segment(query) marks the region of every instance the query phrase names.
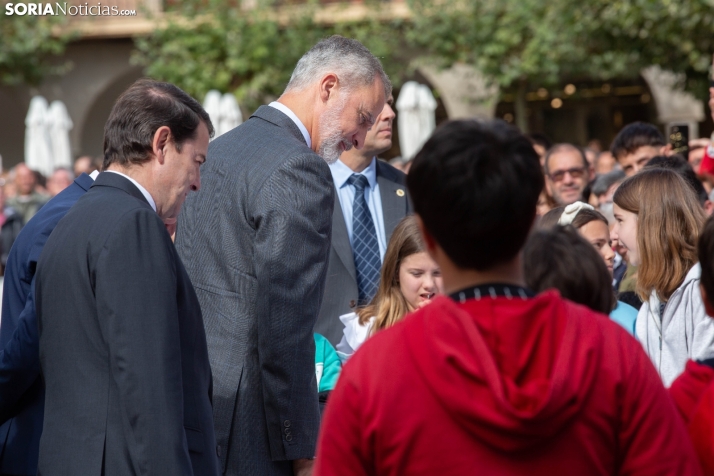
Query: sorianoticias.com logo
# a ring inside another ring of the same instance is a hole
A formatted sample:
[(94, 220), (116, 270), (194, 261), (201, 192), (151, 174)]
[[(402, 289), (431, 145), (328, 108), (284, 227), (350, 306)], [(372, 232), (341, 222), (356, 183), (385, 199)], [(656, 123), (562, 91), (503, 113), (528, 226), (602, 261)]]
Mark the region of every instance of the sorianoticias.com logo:
[(57, 16), (61, 15), (78, 16), (136, 16), (136, 10), (121, 10), (116, 6), (101, 5), (101, 3), (93, 4), (86, 3), (79, 5), (69, 5), (65, 2), (63, 3), (5, 3), (5, 14), (9, 16), (15, 15), (22, 16), (26, 15), (43, 16)]

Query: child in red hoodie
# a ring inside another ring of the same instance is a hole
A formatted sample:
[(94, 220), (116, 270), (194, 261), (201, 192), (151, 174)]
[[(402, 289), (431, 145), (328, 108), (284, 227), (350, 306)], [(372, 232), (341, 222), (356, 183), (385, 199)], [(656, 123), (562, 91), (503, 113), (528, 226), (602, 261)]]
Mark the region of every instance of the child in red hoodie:
[[(685, 370), (673, 383), (669, 391), (688, 427), (688, 430), (703, 466), (706, 475), (714, 475), (714, 359), (702, 361), (688, 361)], [(702, 270), (701, 274), (700, 289), (707, 316), (714, 317), (714, 221), (710, 218), (707, 222), (698, 242), (698, 255)]]
[(392, 327), (374, 334), (346, 364), (327, 408), (318, 445), (316, 468), (317, 476), (521, 474), (536, 475), (609, 475), (622, 474), (697, 475), (702, 473), (683, 423), (642, 346), (625, 330), (605, 316), (561, 298), (554, 290), (536, 296), (525, 287), (520, 252), (531, 228), (543, 182), (538, 156), (522, 133), (503, 122), (454, 121), (438, 129), (415, 158), (407, 182), (427, 250), (440, 267), (446, 294)]

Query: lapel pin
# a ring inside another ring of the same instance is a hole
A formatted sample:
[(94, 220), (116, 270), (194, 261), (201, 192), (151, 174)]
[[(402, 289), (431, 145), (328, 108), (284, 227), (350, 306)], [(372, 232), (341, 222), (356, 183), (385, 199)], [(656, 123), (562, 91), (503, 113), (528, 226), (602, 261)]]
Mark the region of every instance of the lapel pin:
[(397, 196), (402, 197), (406, 194), (405, 193), (403, 189), (397, 189), (396, 192)]

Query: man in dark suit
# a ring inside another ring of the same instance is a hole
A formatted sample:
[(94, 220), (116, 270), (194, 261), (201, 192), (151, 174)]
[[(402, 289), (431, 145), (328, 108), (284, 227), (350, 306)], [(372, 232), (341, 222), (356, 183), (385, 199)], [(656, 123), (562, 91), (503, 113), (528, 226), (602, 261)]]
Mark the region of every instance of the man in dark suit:
[(58, 222), (74, 204), (93, 185), (93, 178), (83, 173), (68, 187), (44, 205), (22, 230), (9, 254), (4, 277), (2, 301), (2, 323), (0, 333), (0, 396), (0, 474), (23, 475), (36, 475), (40, 437), (42, 432), (44, 409), (44, 386), (40, 376), (39, 339), (34, 302), (34, 279), (37, 262), (46, 241)]
[(335, 36), (318, 43), (300, 59), (284, 94), (277, 101), (259, 108), (248, 121), (212, 142), (203, 177), (203, 190), (188, 199), (178, 222), (176, 244), (198, 294), (204, 316), (214, 380), (214, 417), (223, 473), (230, 475), (275, 475), (310, 474), (320, 420), (315, 372), (315, 346), (312, 332), (323, 295), (334, 200), (332, 180), (327, 162), (336, 160), (344, 149), (361, 148), (366, 134), (381, 111), (391, 86), (378, 60), (357, 41)]
[[(324, 297), (314, 332), (324, 336), (335, 346), (341, 341), (344, 326), (338, 316), (354, 311), (357, 305), (368, 303), (376, 291), (381, 264), (391, 235), (398, 222), (410, 213), (410, 204), (406, 193), (405, 174), (385, 162), (378, 160), (376, 156), (392, 148), (392, 125), (395, 115), (392, 108), (393, 97), (389, 97), (373, 128), (366, 134), (364, 148), (347, 150), (330, 167), (336, 191), (333, 211), (331, 248)], [(359, 216), (361, 200), (369, 213)], [(365, 187), (361, 187), (354, 178), (362, 175)], [(374, 266), (370, 261), (370, 255), (361, 257), (360, 252), (370, 253)], [(371, 226), (363, 226), (364, 219), (371, 222)], [(371, 242), (373, 247), (365, 246), (365, 242)]]
[(91, 188), (55, 227), (43, 250), (37, 266), (35, 292), (40, 338), (40, 362), (46, 386), (44, 427), (39, 450), (39, 473), (45, 475), (124, 475), (128, 474), (217, 475), (217, 459), (211, 407), (211, 375), (199, 302), (163, 222), (177, 217), (187, 193), (200, 189), (199, 165), (204, 162), (213, 125), (201, 105), (174, 85), (140, 79), (119, 97), (104, 128), (104, 169)]

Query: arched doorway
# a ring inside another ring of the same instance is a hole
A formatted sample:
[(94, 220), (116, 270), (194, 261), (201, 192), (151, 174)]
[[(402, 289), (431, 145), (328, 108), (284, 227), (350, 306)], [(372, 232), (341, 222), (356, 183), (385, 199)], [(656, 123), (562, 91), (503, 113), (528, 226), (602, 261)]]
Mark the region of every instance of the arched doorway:
[(142, 72), (140, 68), (134, 68), (120, 76), (108, 85), (96, 98), (90, 107), (85, 117), (84, 123), (82, 126), (80, 138), (81, 155), (89, 155), (93, 157), (98, 157), (103, 155), (103, 141), (104, 127), (113, 106), (118, 96), (134, 82), (142, 76)]

